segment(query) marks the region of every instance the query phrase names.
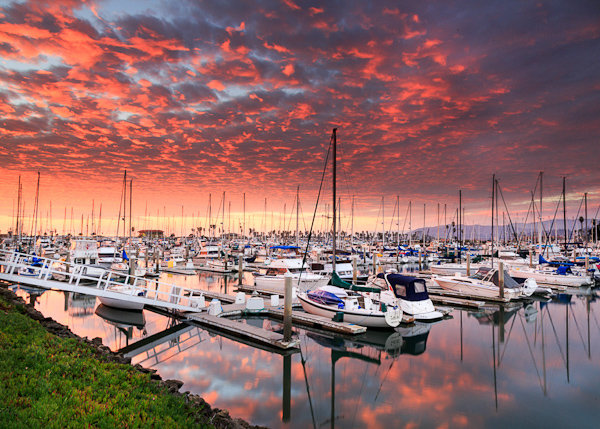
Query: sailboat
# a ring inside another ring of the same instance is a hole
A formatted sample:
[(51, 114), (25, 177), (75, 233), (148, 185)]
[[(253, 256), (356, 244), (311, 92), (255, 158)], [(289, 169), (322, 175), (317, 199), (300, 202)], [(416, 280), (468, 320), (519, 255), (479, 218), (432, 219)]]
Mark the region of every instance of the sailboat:
[[(318, 290), (298, 293), (297, 297), (306, 312), (345, 321), (367, 327), (375, 327), (382, 328), (398, 326), (402, 320), (402, 311), (396, 303), (382, 303), (377, 294), (382, 289), (376, 288), (370, 288), (348, 284), (346, 288), (335, 286), (322, 286)], [(336, 152), (337, 147), (336, 130), (334, 127), (331, 139), (333, 146), (333, 245), (332, 263), (333, 269), (332, 279), (337, 279), (337, 284), (341, 286), (347, 285), (337, 276), (336, 269)], [(367, 296), (360, 292), (368, 292), (374, 295)]]

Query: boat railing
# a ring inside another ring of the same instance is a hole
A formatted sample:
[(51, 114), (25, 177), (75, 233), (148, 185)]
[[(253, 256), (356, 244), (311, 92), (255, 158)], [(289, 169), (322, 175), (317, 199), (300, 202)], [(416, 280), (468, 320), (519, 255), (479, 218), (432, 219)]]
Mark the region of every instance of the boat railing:
[[(60, 284), (66, 284), (71, 289), (77, 289), (84, 293), (88, 290), (92, 289), (106, 293), (91, 293), (97, 295), (104, 295), (119, 298), (129, 297), (138, 302), (141, 297), (146, 304), (161, 306), (166, 303), (171, 304), (166, 306), (172, 309), (173, 305), (191, 310), (199, 307), (200, 299), (203, 295), (203, 291), (161, 282), (156, 280), (119, 273), (106, 269), (102, 270), (99, 276), (93, 276), (88, 273), (89, 266), (12, 251), (0, 250), (0, 267), (4, 278), (11, 281), (35, 284), (41, 287), (60, 289)], [(35, 275), (21, 275), (20, 273), (33, 268)], [(31, 265), (32, 258), (36, 258), (36, 266)], [(122, 285), (130, 285), (132, 288), (123, 288)], [(143, 296), (138, 295), (141, 289)]]

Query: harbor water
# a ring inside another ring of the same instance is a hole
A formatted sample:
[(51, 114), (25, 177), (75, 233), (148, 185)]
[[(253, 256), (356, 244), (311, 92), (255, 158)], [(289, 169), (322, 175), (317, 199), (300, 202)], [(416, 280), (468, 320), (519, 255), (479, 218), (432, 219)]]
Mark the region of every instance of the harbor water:
[[(580, 289), (556, 295), (549, 301), (528, 301), (502, 306), (490, 304), (477, 310), (453, 310), (450, 318), (434, 324), (406, 326), (391, 330), (373, 331), (353, 337), (294, 327), (294, 336), (300, 340), (300, 351), (292, 353), (277, 352), (191, 325), (181, 325), (175, 320), (147, 309), (140, 313), (112, 309), (101, 305), (96, 298), (64, 292), (39, 290), (15, 285), (11, 287), (46, 316), (70, 327), (76, 334), (90, 338), (99, 337), (114, 351), (120, 350), (132, 358), (132, 363), (156, 369), (163, 379), (178, 379), (185, 383), (180, 390), (200, 395), (214, 407), (227, 409), (233, 417), (242, 418), (253, 424), (271, 427), (300, 428), (478, 427), (497, 428), (597, 427), (600, 416), (600, 336), (598, 293), (595, 289)], [(161, 281), (178, 285), (235, 294), (237, 279), (204, 273), (188, 276), (162, 273)], [(277, 331), (284, 330), (280, 322), (248, 315), (241, 322)], [(244, 282), (251, 285), (252, 277), (246, 272)]]

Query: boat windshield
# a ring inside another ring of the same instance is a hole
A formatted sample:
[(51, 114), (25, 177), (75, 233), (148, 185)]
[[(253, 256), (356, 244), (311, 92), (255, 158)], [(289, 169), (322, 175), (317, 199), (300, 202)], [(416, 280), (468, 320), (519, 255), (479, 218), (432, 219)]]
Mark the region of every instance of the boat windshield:
[(287, 272), (285, 268), (269, 268), (266, 273), (267, 276), (283, 275)]
[(470, 276), (470, 278), (478, 280), (483, 280), (487, 278), (485, 277), (488, 277), (490, 272), (490, 268), (486, 267), (482, 267), (474, 274)]

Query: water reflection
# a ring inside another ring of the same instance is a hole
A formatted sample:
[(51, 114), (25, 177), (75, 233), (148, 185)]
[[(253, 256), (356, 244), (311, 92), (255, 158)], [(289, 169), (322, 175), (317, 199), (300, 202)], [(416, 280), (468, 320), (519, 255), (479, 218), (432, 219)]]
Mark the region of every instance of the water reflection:
[[(453, 311), (453, 318), (433, 325), (416, 325), (389, 331), (372, 331), (357, 337), (340, 336), (315, 330), (293, 328), (301, 343), (300, 352), (293, 354), (278, 352), (267, 347), (253, 347), (249, 341), (221, 335), (214, 331), (178, 322), (148, 310), (134, 317), (108, 312), (93, 299), (59, 292), (15, 288), (20, 295), (33, 302), (45, 315), (70, 326), (75, 333), (91, 338), (100, 336), (106, 345), (132, 358), (132, 362), (157, 369), (163, 378), (179, 379), (185, 383), (181, 390), (199, 394), (216, 407), (229, 409), (233, 416), (271, 427), (391, 427), (404, 426), (427, 427), (522, 427), (593, 426), (599, 417), (600, 366), (596, 361), (600, 339), (597, 292), (592, 289), (557, 295), (549, 302), (533, 301), (506, 306), (490, 305), (475, 311)], [(195, 287), (234, 294), (237, 280), (210, 273), (202, 273), (196, 276), (163, 275), (161, 280), (182, 287)], [(283, 328), (279, 321), (248, 317), (243, 322), (277, 331)]]

